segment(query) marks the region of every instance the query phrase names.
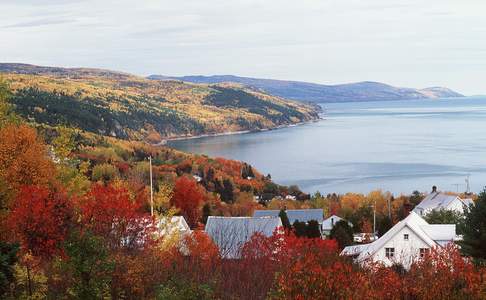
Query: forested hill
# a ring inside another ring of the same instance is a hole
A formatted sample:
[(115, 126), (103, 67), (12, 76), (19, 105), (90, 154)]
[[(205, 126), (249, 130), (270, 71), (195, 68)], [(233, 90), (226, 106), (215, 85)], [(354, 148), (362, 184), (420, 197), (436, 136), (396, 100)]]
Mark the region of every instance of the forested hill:
[(181, 80), (187, 82), (212, 84), (226, 82), (234, 82), (262, 90), (271, 94), (290, 99), (322, 103), (331, 102), (348, 102), (371, 101), (403, 100), (416, 99), (426, 99), (456, 97), (461, 97), (462, 95), (447, 88), (439, 87), (433, 87), (422, 89), (396, 87), (378, 82), (363, 82), (334, 85), (325, 85), (306, 82), (266, 79), (244, 77), (229, 75), (199, 76), (193, 76), (171, 77), (159, 75), (152, 75), (147, 78), (163, 80), (172, 79)]
[(104, 135), (133, 140), (144, 140), (156, 143), (167, 138), (239, 131), (265, 129), (318, 119), (319, 107), (292, 101), (234, 84), (218, 84), (214, 85), (187, 83), (175, 80), (164, 81), (152, 80), (130, 74), (100, 69), (45, 67), (22, 64), (0, 64), (0, 75), (9, 85), (13, 93), (10, 101), (15, 105), (17, 113), (34, 122), (56, 126), (61, 124)]

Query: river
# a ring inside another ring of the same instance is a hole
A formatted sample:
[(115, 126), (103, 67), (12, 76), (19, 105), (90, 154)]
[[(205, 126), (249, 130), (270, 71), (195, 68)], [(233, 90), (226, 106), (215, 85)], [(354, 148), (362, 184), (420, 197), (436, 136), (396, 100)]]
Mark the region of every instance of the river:
[(174, 141), (169, 142), (169, 146), (185, 151), (246, 161), (265, 174), (270, 173), (275, 182), (286, 185), (297, 184), (303, 191), (324, 193), (367, 192), (378, 189), (389, 191), (395, 194), (410, 193), (414, 190), (429, 191), (432, 185), (437, 185), (442, 190), (463, 192), (466, 188), (465, 179), (469, 174), (471, 190), (478, 193), (486, 183), (486, 97), (468, 97), (456, 99), (392, 101), (385, 102), (343, 103), (322, 104), (325, 112), (321, 121), (272, 131)]

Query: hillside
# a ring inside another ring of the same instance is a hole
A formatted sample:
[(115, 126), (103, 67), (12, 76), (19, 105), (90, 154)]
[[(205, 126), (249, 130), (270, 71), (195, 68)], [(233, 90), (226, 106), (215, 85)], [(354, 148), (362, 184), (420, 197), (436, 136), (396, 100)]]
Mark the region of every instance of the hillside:
[(199, 76), (170, 77), (159, 75), (152, 75), (147, 78), (161, 80), (176, 79), (187, 82), (212, 84), (226, 82), (233, 82), (259, 89), (274, 95), (290, 99), (321, 103), (332, 102), (378, 101), (419, 99), (434, 98), (459, 97), (464, 96), (449, 89), (440, 87), (435, 87), (423, 89), (404, 88), (394, 87), (386, 84), (375, 82), (364, 82), (335, 85), (326, 85), (304, 82), (241, 77), (229, 75)]
[(310, 121), (318, 118), (318, 107), (287, 100), (235, 84), (221, 84), (213, 85), (186, 83), (179, 81), (164, 81), (152, 80), (130, 74), (99, 69), (43, 67), (23, 64), (0, 64), (0, 74), (9, 84), (13, 92), (11, 102), (15, 104), (17, 113), (34, 122), (54, 126), (61, 124), (78, 128), (89, 132), (132, 140), (146, 140), (156, 143), (168, 138), (251, 130), (257, 130)]

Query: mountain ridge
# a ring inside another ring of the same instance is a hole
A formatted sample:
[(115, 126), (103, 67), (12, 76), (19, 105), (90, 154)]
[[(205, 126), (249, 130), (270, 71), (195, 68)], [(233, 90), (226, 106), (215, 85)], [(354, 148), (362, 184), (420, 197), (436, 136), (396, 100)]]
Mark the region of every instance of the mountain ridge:
[(289, 99), (319, 103), (340, 102), (378, 101), (397, 100), (426, 99), (430, 99), (454, 97), (463, 97), (463, 95), (445, 87), (430, 87), (421, 89), (396, 87), (381, 82), (365, 81), (360, 82), (330, 85), (299, 81), (290, 81), (284, 80), (243, 77), (232, 75), (217, 75), (205, 76), (201, 75), (187, 76), (177, 76), (151, 75), (146, 78), (157, 80), (180, 80), (184, 82), (215, 84), (226, 82), (233, 82), (259, 89), (270, 94)]
[(304, 104), (233, 84), (220, 84), (214, 85), (187, 83), (176, 81), (158, 81), (127, 73), (93, 68), (67, 68), (38, 66), (26, 64), (0, 63), (0, 75), (9, 85), (13, 94), (10, 100), (19, 114), (32, 122), (54, 126), (66, 124), (89, 132), (131, 140), (143, 140), (157, 143), (170, 138), (190, 137), (241, 131), (255, 131), (280, 127), (319, 119), (319, 109), (316, 105)]

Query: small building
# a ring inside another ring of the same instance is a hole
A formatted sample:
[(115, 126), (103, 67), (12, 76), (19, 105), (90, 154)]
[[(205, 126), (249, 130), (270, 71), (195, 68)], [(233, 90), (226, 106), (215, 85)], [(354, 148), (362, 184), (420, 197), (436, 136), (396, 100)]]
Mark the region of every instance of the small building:
[(413, 210), (413, 211), (421, 216), (425, 216), (432, 211), (437, 210), (451, 210), (463, 214), (468, 207), (474, 203), (471, 199), (462, 199), (455, 195), (451, 195), (437, 191), (437, 188), (434, 186), (431, 193), (426, 196)]
[[(322, 233), (327, 236), (329, 236), (331, 231), (336, 223), (340, 221), (347, 221), (342, 218), (338, 216), (334, 215), (333, 215), (328, 218), (324, 220), (323, 221), (321, 227)], [(350, 227), (353, 227), (353, 224), (351, 222), (347, 222)]]
[(201, 176), (197, 175), (193, 175), (193, 178), (197, 181), (195, 182), (199, 182), (198, 183), (202, 181), (203, 178)]
[(433, 247), (441, 247), (447, 244), (458, 240), (455, 224), (429, 224), (415, 212), (411, 212), (407, 217), (398, 223), (382, 236), (372, 243), (345, 247), (340, 255), (352, 256), (360, 264), (364, 265), (368, 262), (381, 262), (386, 266), (390, 266), (394, 264), (401, 264), (407, 269), (412, 265), (413, 261), (422, 257)]
[(229, 217), (209, 216), (207, 222), (205, 229), (206, 233), (209, 235), (218, 247), (220, 252), (221, 257), (228, 259), (237, 259), (241, 257), (241, 250), (245, 243), (249, 241), (254, 234), (259, 233), (267, 237), (271, 236), (278, 230), (282, 229), (282, 223), (279, 217)]

